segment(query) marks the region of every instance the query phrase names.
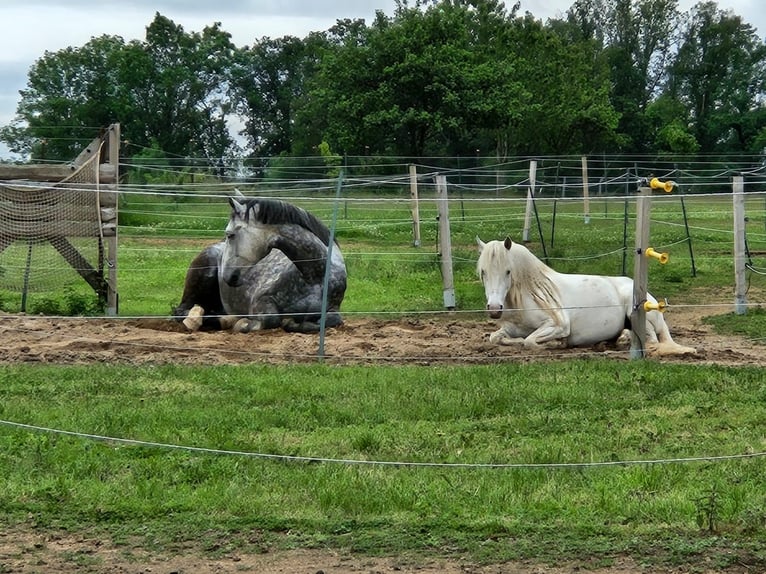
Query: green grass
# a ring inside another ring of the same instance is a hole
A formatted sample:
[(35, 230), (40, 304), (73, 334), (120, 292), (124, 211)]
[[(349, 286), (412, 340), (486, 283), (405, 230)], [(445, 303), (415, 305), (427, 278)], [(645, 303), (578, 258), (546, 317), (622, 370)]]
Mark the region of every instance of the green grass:
[[(121, 444), (0, 426), (0, 519), (9, 529), (22, 523), (45, 529), (88, 529), (127, 544), (136, 531), (145, 548), (170, 548), (185, 541), (200, 541), (203, 548), (259, 549), (265, 546), (341, 547), (368, 553), (426, 552), (431, 555), (461, 554), (479, 562), (512, 559), (606, 561), (627, 552), (650, 564), (700, 564), (704, 558), (717, 569), (740, 563), (761, 571), (766, 564), (762, 541), (766, 528), (764, 458), (576, 468), (487, 468), (294, 462)], [(142, 441), (291, 456), (422, 463), (531, 464), (668, 459), (764, 452), (766, 380), (760, 369), (595, 360), (522, 365), (415, 367), (242, 366), (236, 367), (0, 366), (0, 419)], [(343, 309), (351, 314), (412, 313), (443, 309), (435, 202), (421, 193), (421, 247), (414, 247), (408, 190), (399, 193), (348, 193), (338, 207), (337, 236), (348, 265), (349, 285)], [(221, 237), (228, 210), (225, 200), (132, 195), (121, 205), (118, 272), (121, 316), (165, 316), (180, 299), (186, 267), (199, 249)], [(733, 270), (730, 197), (662, 197), (652, 201), (651, 246), (670, 253), (669, 265), (650, 264), (649, 291), (673, 304), (732, 303)], [(591, 199), (590, 223), (584, 224), (581, 200), (546, 200), (537, 201), (542, 239), (533, 218), (530, 249), (562, 272), (621, 274), (624, 243), (628, 243), (627, 274), (632, 274), (633, 209), (625, 236), (623, 199)], [(484, 308), (483, 291), (475, 275), (476, 239), (521, 238), (525, 206), (518, 196), (464, 194), (450, 201), (456, 298), (461, 311)], [(712, 314), (716, 329), (762, 339), (764, 312), (755, 309), (744, 316)], [(756, 198), (748, 203), (748, 240), (755, 268), (764, 249), (764, 203)], [(295, 199), (329, 224), (335, 209), (331, 196)], [(13, 312), (17, 295), (0, 290), (0, 309)], [(54, 294), (65, 304), (82, 306), (81, 295)], [(756, 299), (764, 280), (752, 273), (750, 294)], [(34, 304), (49, 295), (32, 293)]]
[(245, 547), (248, 533), (261, 530), (276, 545), (289, 543), (281, 536), (289, 531), (292, 545), (343, 547), (370, 553), (425, 551), (439, 555), (463, 554), (477, 561), (534, 558), (545, 560), (609, 558), (622, 553), (641, 555), (656, 563), (693, 561), (712, 547), (720, 558), (766, 565), (760, 541), (766, 533), (766, 460), (761, 458), (598, 467), (492, 468), (471, 465), (511, 464), (534, 465), (670, 459), (764, 452), (766, 381), (760, 369), (667, 365), (644, 361), (616, 366), (610, 360), (473, 367), (379, 367), (281, 366), (211, 367), (7, 366), (0, 369), (0, 419), (98, 435), (210, 449), (302, 457), (414, 463), (448, 463), (468, 466), (363, 465), (334, 462), (301, 462), (134, 445), (0, 426), (0, 510), (7, 526), (32, 521), (39, 528), (92, 529), (117, 539), (136, 527), (147, 543), (165, 549), (180, 541), (214, 538)]
[[(336, 235), (347, 262), (349, 281), (343, 309), (355, 313), (439, 311), (443, 306), (436, 203), (428, 188), (420, 192), (420, 247), (414, 247), (409, 189), (403, 185), (399, 191), (374, 192), (346, 190), (337, 206), (330, 191), (282, 196), (311, 211), (328, 224), (337, 216)], [(224, 198), (205, 195), (203, 191), (185, 196), (152, 195), (150, 191), (124, 195), (120, 207), (120, 230), (118, 254), (118, 285), (121, 315), (167, 315), (182, 295), (184, 274), (191, 260), (205, 245), (221, 239), (230, 208)], [(726, 196), (658, 196), (652, 198), (651, 247), (670, 254), (670, 264), (650, 263), (649, 290), (657, 297), (684, 304), (703, 302), (729, 302), (734, 279), (731, 198)], [(591, 197), (589, 223), (585, 224), (582, 200), (541, 197), (535, 201), (537, 218), (531, 220), (529, 248), (559, 271), (609, 275), (634, 274), (635, 201), (627, 202), (628, 220), (625, 226), (625, 201), (618, 197)], [(454, 280), (458, 310), (483, 309), (483, 292), (475, 275), (476, 235), (486, 240), (506, 237), (521, 241), (526, 203), (518, 193), (484, 193), (455, 191), (449, 203)], [(759, 263), (766, 246), (766, 218), (762, 199), (754, 196), (747, 204), (749, 246), (754, 267), (765, 267)], [(33, 310), (51, 307), (49, 299), (59, 296), (67, 266), (61, 261), (62, 269), (53, 283), (54, 291), (29, 293)], [(0, 291), (0, 310), (18, 311), (19, 293)], [(86, 294), (89, 288), (72, 272), (72, 288)], [(750, 284), (757, 289), (763, 285), (762, 275), (748, 273)], [(26, 250), (21, 251), (15, 266), (23, 267)], [(244, 190), (257, 195), (258, 190)]]
[(766, 311), (761, 307), (748, 308), (744, 316), (731, 313), (707, 317), (703, 320), (709, 324), (713, 325), (717, 333), (743, 336), (762, 344), (766, 344)]

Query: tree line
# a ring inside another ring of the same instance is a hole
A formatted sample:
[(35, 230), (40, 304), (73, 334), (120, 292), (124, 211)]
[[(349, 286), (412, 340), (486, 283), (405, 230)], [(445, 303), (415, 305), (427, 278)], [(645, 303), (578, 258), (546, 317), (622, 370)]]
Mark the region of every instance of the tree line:
[[(0, 138), (14, 151), (38, 160), (70, 160), (93, 138), (93, 127), (121, 122), (125, 157), (166, 158), (217, 165), (236, 157), (372, 155), (410, 158), (490, 155), (494, 157), (616, 153), (631, 155), (760, 154), (766, 145), (766, 46), (751, 25), (713, 1), (700, 2), (688, 12), (680, 12), (677, 0), (576, 0), (560, 18), (543, 21), (497, 0), (397, 0), (393, 16), (378, 11), (373, 21), (342, 19), (329, 29), (299, 37), (259, 38), (251, 46), (237, 47), (219, 22), (191, 33), (158, 12), (147, 27), (145, 39), (126, 42), (119, 36), (96, 36), (84, 45), (46, 53), (31, 66), (12, 124), (0, 128)], [(232, 121), (239, 133), (232, 136)]]

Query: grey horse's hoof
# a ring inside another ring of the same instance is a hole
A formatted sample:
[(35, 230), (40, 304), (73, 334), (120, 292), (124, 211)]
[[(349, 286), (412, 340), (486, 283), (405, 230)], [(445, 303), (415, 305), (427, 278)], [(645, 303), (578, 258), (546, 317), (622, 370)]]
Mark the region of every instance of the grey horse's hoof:
[(194, 332), (199, 330), (201, 328), (203, 321), (204, 310), (200, 305), (196, 305), (190, 309), (187, 315), (182, 322), (185, 327), (189, 330)]
[(236, 322), (232, 328), (232, 332), (242, 333), (246, 333), (262, 329), (262, 324), (260, 320), (254, 319), (241, 318)]

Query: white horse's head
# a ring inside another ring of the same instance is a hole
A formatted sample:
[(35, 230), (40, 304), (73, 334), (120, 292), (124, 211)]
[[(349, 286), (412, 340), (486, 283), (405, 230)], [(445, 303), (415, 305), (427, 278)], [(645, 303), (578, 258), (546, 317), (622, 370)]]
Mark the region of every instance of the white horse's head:
[(508, 292), (511, 288), (513, 279), (511, 265), (510, 251), (513, 245), (512, 241), (509, 236), (503, 241), (492, 241), (484, 243), (477, 235), (476, 239), (479, 251), (479, 257), (477, 265), (477, 272), (484, 286), (486, 299), (486, 306), (489, 316), (496, 319), (500, 318), (505, 307)]
[(256, 203), (251, 207), (233, 197), (228, 200), (232, 208), (231, 214), (225, 230), (225, 241), (219, 268), (219, 277), (230, 286), (235, 287), (241, 283), (242, 272), (262, 259), (269, 252), (268, 239), (268, 232), (261, 226), (255, 225), (259, 204)]

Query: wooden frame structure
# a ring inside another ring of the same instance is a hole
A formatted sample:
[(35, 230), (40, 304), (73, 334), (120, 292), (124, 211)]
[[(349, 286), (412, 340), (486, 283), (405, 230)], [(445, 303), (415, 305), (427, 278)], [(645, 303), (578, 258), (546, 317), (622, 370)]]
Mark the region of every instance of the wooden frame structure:
[[(117, 202), (119, 178), (120, 125), (116, 123), (109, 126), (84, 149), (72, 163), (63, 165), (22, 165), (0, 164), (0, 187), (8, 190), (9, 198), (4, 198), (5, 208), (11, 215), (8, 226), (0, 237), (0, 253), (16, 241), (48, 241), (94, 290), (105, 306), (108, 315), (116, 315), (118, 311), (117, 270)], [(85, 192), (86, 202), (75, 206), (77, 216), (75, 221), (60, 219), (56, 197), (67, 197), (69, 189), (72, 194)], [(69, 240), (73, 237), (93, 237), (98, 239), (98, 268), (94, 268)], [(44, 215), (44, 226), (29, 216), (29, 212), (38, 207)], [(87, 168), (92, 169), (92, 174), (87, 182), (77, 182), (77, 175)], [(19, 186), (20, 182), (50, 182), (49, 186)]]

